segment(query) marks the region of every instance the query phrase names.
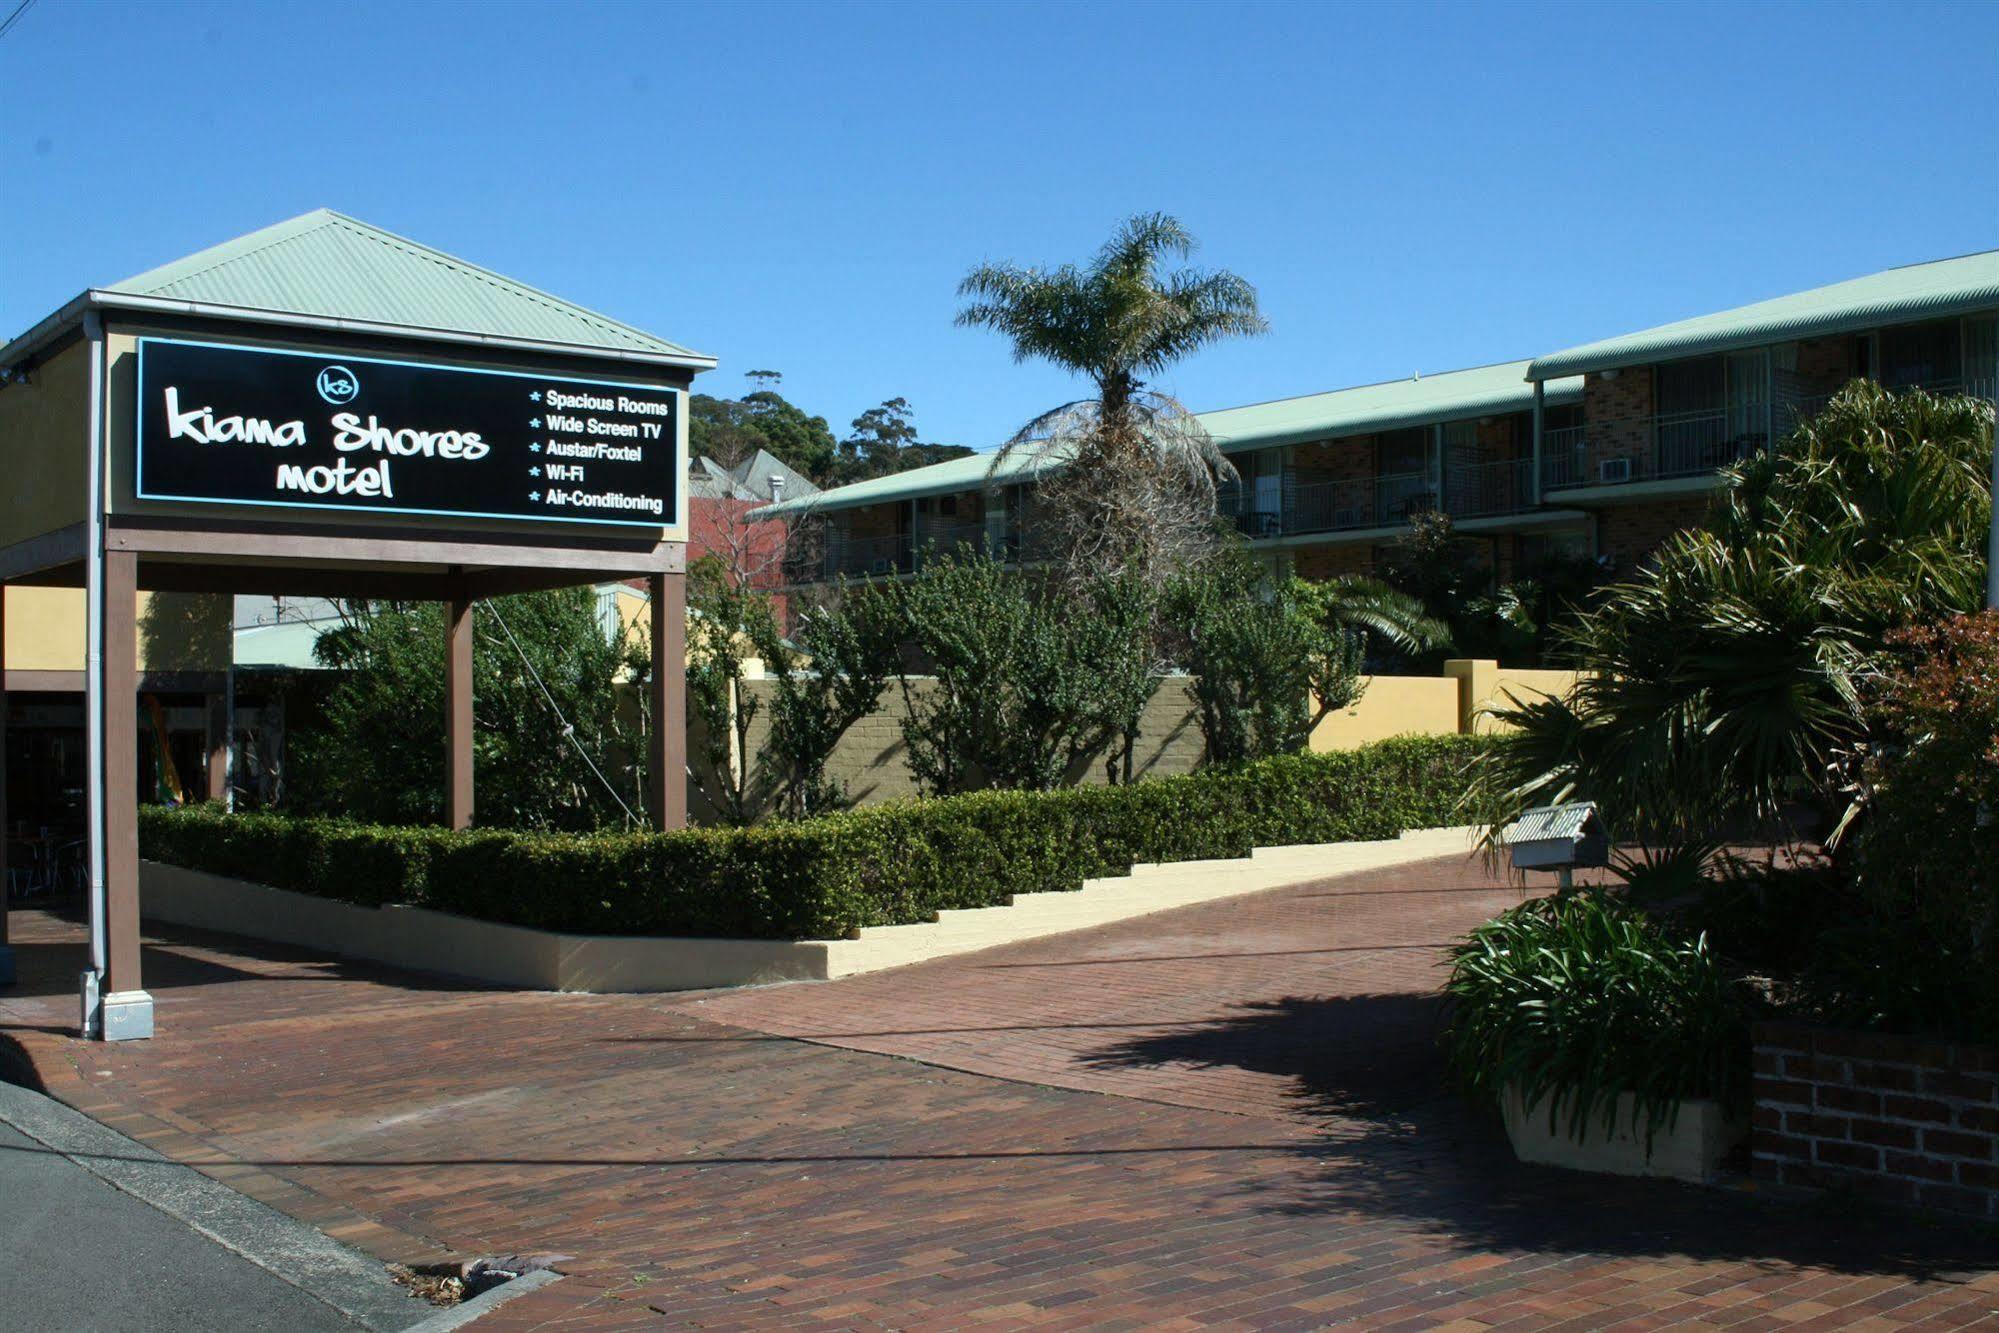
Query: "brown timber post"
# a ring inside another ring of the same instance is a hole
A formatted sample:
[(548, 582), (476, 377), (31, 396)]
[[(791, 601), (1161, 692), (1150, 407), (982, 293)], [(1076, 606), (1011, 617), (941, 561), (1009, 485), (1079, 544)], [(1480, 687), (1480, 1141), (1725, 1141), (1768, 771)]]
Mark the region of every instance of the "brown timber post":
[(131, 551), (109, 550), (104, 553), (103, 674), (104, 797), (107, 973), (102, 993), (107, 1004), (118, 997), (142, 992), (140, 945), (140, 910), (137, 823), (138, 784), (137, 555)]
[(473, 667), (472, 600), (462, 595), (449, 603), (447, 640), (446, 707), (446, 799), (448, 827), (463, 830), (472, 824), (474, 801), (473, 746)]
[(648, 578), (651, 662), (648, 680), (649, 710), (653, 722), (649, 753), (651, 780), (648, 789), (648, 815), (655, 830), (679, 829), (687, 824), (685, 668), (686, 590), (684, 573), (653, 572)]

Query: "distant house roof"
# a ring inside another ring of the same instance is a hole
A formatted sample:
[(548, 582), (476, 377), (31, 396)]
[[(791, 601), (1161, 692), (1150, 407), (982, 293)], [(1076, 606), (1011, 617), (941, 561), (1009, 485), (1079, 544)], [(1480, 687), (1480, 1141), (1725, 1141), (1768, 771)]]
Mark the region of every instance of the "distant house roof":
[(0, 352), (0, 364), (9, 363), (92, 307), (203, 315), (589, 354), (703, 369), (714, 366), (714, 359), (486, 269), (331, 210), (319, 209), (236, 238), (105, 287), (94, 288)]
[(1544, 379), (1932, 319), (1999, 306), (1999, 249), (1902, 267), (1582, 345), (1536, 359), (1527, 370), (1530, 379)]
[[(1240, 451), (1525, 410), (1532, 407), (1535, 388), (1524, 378), (1527, 361), (1514, 362), (1427, 375), (1198, 414), (1198, 419), (1224, 451)], [(1018, 447), (996, 466), (994, 453), (977, 454), (828, 490), (807, 499), (766, 506), (757, 514), (772, 517), (849, 508), (1006, 485), (1029, 480), (1060, 465), (1043, 444)], [(1582, 382), (1578, 379), (1545, 385), (1544, 398), (1551, 405), (1581, 400)]]
[(768, 501), (772, 495), (772, 481), (780, 482), (779, 492), (785, 497), (809, 497), (819, 494), (819, 488), (806, 477), (764, 449), (760, 449), (732, 468), (727, 468), (707, 457), (697, 457), (690, 461), (689, 474), (690, 496), (696, 498)]

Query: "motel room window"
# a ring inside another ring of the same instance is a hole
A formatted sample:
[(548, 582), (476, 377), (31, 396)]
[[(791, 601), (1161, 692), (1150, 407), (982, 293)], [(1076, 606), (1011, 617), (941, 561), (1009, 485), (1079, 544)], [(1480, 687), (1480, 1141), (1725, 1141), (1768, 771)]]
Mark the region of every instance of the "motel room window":
[(1657, 410), (1662, 417), (1714, 412), (1723, 406), (1725, 399), (1725, 361), (1720, 355), (1662, 364), (1656, 368)]
[(1385, 432), (1378, 437), (1376, 446), (1377, 476), (1384, 477), (1427, 473), (1432, 431), (1425, 427)]
[(1880, 333), (1881, 370), (1880, 383), (1889, 388), (1919, 386), (1955, 389), (1963, 372), (1958, 321), (1951, 320), (1887, 329)]

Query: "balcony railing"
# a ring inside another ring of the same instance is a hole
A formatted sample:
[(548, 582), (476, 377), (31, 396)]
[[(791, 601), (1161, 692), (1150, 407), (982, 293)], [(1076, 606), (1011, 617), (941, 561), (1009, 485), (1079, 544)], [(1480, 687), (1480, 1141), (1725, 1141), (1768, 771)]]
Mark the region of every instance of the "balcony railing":
[(1523, 512), (1534, 507), (1532, 458), (1528, 457), (1477, 464), (1448, 466), (1445, 475), (1445, 511), (1454, 519), (1489, 517)]
[[(988, 550), (988, 533), (983, 522), (927, 528), (917, 535), (899, 534), (867, 538), (845, 536), (836, 529), (825, 533), (821, 555), (788, 564), (790, 581), (804, 583), (843, 577), (854, 578), (910, 574), (937, 557)], [(1018, 542), (1002, 540), (995, 549), (1011, 560), (1020, 555)]]
[[(1769, 404), (1745, 404), (1709, 410), (1607, 421), (1543, 432), (1543, 487), (1547, 490), (1704, 476), (1746, 458), (1782, 438), (1823, 408), (1833, 395), (1784, 396)], [(1930, 381), (1917, 386), (1934, 393), (1963, 393), (1990, 400), (1995, 397), (1995, 381), (1981, 377)]]
[(1425, 473), (1403, 473), (1369, 479), (1303, 484), (1293, 487), (1280, 524), (1282, 534), (1307, 534), (1397, 525), (1413, 514), (1436, 508), (1436, 490)]

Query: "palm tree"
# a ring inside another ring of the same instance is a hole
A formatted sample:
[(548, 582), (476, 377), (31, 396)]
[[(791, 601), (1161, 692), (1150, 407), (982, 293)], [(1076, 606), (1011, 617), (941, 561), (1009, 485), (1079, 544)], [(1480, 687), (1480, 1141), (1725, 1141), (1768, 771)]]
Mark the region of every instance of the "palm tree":
[(1347, 574), (1317, 581), (1293, 578), (1294, 595), (1312, 618), (1328, 630), (1359, 636), (1370, 653), (1378, 647), (1409, 656), (1444, 648), (1450, 644), (1450, 627), (1430, 615), (1422, 600), (1371, 577)]
[(1011, 338), (1015, 360), (1042, 359), (1086, 377), (1095, 393), (1035, 417), (1000, 452), (995, 468), (1021, 447), (1036, 447), (1061, 466), (1062, 479), (1044, 477), (1037, 500), (1042, 517), (1073, 572), (1113, 573), (1133, 569), (1161, 578), (1162, 538), (1206, 530), (1212, 515), (1215, 476), (1235, 473), (1210, 437), (1176, 401), (1148, 388), (1148, 380), (1209, 343), (1266, 331), (1253, 286), (1233, 273), (1187, 270), (1161, 274), (1163, 261), (1190, 255), (1196, 240), (1176, 219), (1157, 213), (1134, 216), (1123, 223), (1087, 266), (1065, 265), (1048, 271), (1006, 263), (979, 265), (960, 283), (958, 325), (993, 329)]

